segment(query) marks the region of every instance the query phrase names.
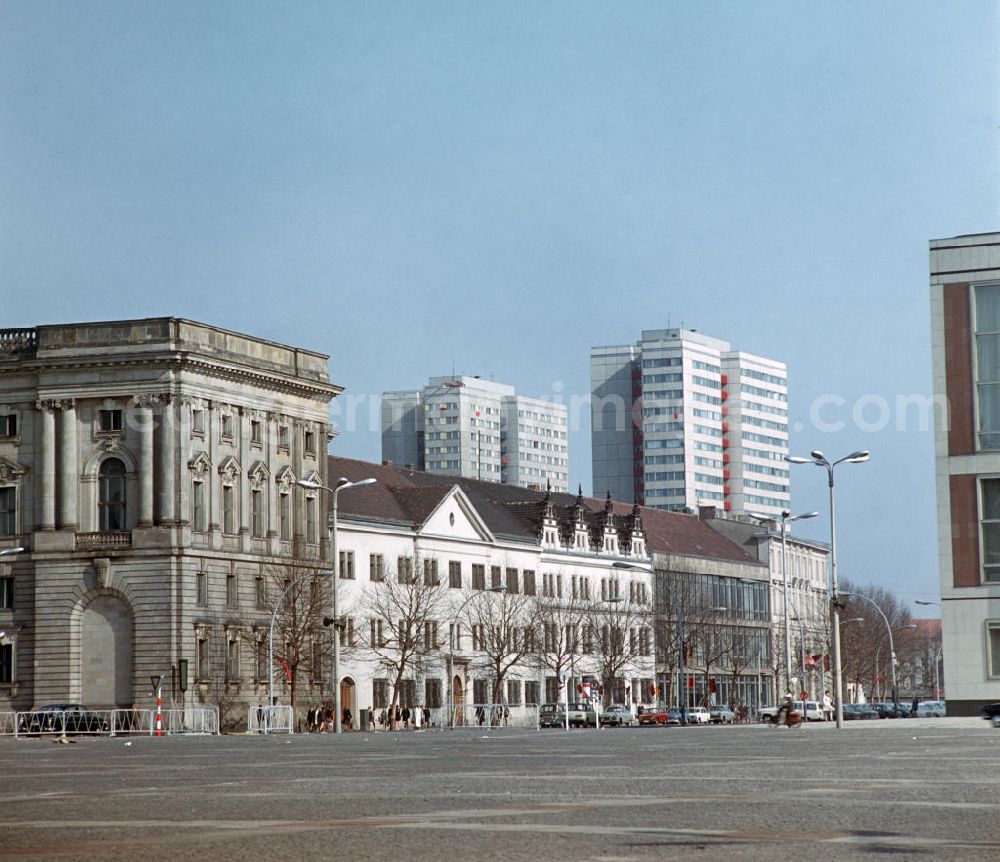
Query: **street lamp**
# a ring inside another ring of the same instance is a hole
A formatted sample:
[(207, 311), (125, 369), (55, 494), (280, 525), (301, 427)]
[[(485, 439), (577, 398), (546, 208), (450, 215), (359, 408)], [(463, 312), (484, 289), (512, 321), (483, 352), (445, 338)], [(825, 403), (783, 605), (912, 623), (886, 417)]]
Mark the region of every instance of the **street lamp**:
[(277, 601), (273, 611), (269, 630), (268, 651), (269, 684), (268, 689), (268, 709), (274, 706), (273, 683), (274, 678), (273, 659), (273, 637), (276, 617), (286, 595), (295, 585), (308, 578), (315, 577), (332, 577), (332, 572), (305, 573), (293, 580), (284, 588)]
[(17, 554), (23, 552), (26, 548), (18, 546), (18, 547), (7, 548), (0, 550), (0, 556), (5, 556)]
[[(815, 511), (792, 515), (790, 511), (785, 510), (780, 513), (782, 558), (783, 605), (785, 652), (786, 692), (791, 690), (790, 680), (792, 675), (790, 627), (789, 622), (789, 589), (787, 555), (787, 532), (788, 524), (795, 521), (809, 519), (817, 517), (819, 513)], [(775, 519), (762, 515), (752, 515), (752, 517), (770, 520)]]
[(843, 713), (842, 704), (843, 686), (839, 623), (839, 602), (836, 563), (836, 535), (834, 473), (835, 467), (843, 463), (862, 463), (870, 460), (870, 453), (866, 450), (858, 450), (831, 463), (820, 450), (813, 450), (808, 458), (797, 456), (785, 456), (784, 460), (789, 463), (796, 464), (812, 463), (827, 470), (828, 476), (830, 511), (831, 546), (830, 551), (830, 603), (834, 672), (836, 725), (838, 729), (843, 729)]
[[(449, 674), (449, 686), (448, 691), (450, 719), (450, 729), (455, 729), (454, 688), (454, 661), (456, 642), (458, 638), (458, 621), (461, 614), (470, 601), (484, 591), (474, 591), (462, 602), (455, 614), (450, 635)], [(497, 593), (506, 592), (506, 585), (498, 584), (487, 588), (484, 592)]]
[(337, 529), (338, 493), (343, 490), (372, 484), (376, 482), (376, 478), (368, 478), (353, 482), (342, 476), (338, 481), (336, 486), (332, 488), (317, 482), (306, 480), (298, 480), (296, 485), (311, 490), (325, 490), (330, 493), (332, 500), (330, 523), (332, 570), (333, 579), (331, 613), (335, 628), (333, 640), (333, 661), (331, 691), (334, 708), (334, 733), (342, 733), (342, 724), (339, 694), (340, 625), (338, 603), (339, 581), (339, 559), (337, 551)]

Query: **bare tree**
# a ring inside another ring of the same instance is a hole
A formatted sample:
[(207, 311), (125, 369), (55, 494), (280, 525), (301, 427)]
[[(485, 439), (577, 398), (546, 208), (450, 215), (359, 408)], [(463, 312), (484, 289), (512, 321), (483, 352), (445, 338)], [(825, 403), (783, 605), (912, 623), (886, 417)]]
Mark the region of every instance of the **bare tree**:
[[(322, 670), (332, 656), (332, 642), (328, 625), (333, 622), (328, 616), (331, 604), (331, 586), (329, 578), (321, 576), (322, 561), (299, 558), (288, 564), (272, 564), (263, 566), (257, 599), (258, 611), (249, 614), (254, 622), (270, 627), (271, 615), (274, 615), (273, 666), (268, 669), (276, 683), (287, 682), (290, 704), (294, 708), (301, 688), (308, 685), (307, 678), (322, 679)], [(245, 624), (242, 629), (243, 638), (261, 647), (252, 634), (253, 626)], [(262, 617), (260, 610), (271, 611)]]
[(537, 612), (538, 606), (534, 597), (512, 592), (493, 593), (485, 591), (469, 600), (465, 615), (472, 632), (474, 650), (479, 650), (482, 654), (479, 664), (490, 673), (493, 682), (492, 691), (492, 701), (496, 704), (504, 702), (503, 685), (508, 673), (514, 667), (537, 655), (536, 647), (538, 619)]
[(580, 651), (582, 643), (581, 637), (587, 637), (583, 627), (588, 624), (588, 604), (578, 599), (566, 600), (552, 596), (539, 596), (534, 601), (533, 615), (536, 621), (536, 628), (531, 659), (535, 665), (561, 680), (566, 678), (574, 663), (575, 657)]
[[(648, 604), (637, 601), (631, 596), (613, 595), (602, 601), (595, 601), (590, 604), (587, 615), (589, 628), (593, 633), (593, 656), (603, 691), (607, 693), (608, 703), (622, 702), (624, 696), (619, 684), (623, 671), (645, 656), (653, 656), (653, 637), (652, 618)], [(584, 647), (585, 652), (591, 646), (585, 640)]]
[(399, 704), (404, 679), (424, 668), (428, 656), (436, 653), (444, 641), (439, 638), (438, 623), (446, 608), (446, 588), (441, 585), (435, 560), (418, 558), (402, 558), (403, 565), (395, 572), (386, 571), (383, 580), (370, 584), (363, 610), (368, 616), (368, 630), (360, 633), (360, 641), (374, 661), (387, 672), (392, 682), (392, 692), (388, 715), (393, 717)]

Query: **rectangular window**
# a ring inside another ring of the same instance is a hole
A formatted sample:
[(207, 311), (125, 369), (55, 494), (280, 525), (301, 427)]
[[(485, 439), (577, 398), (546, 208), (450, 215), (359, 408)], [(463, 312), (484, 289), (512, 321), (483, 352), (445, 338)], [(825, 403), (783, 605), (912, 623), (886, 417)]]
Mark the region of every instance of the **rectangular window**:
[(536, 596), (536, 587), (535, 572), (532, 570), (523, 570), (523, 591), (525, 595), (532, 596)]
[(987, 582), (1000, 582), (1000, 479), (982, 479), (980, 483), (981, 491), (981, 508), (980, 508), (983, 580)]
[(0, 579), (0, 608), (7, 609), (13, 609), (14, 605), (14, 577), (4, 577)]
[(203, 572), (196, 573), (196, 601), (198, 606), (206, 607), (208, 603), (207, 574)]
[(988, 621), (987, 626), (988, 644), (987, 642), (988, 654), (989, 676), (992, 678), (1000, 678), (1000, 621)]
[(354, 646), (356, 643), (355, 626), (355, 622), (354, 618), (345, 618), (344, 625), (338, 628), (340, 645), (342, 647)]
[(975, 317), (975, 344), (976, 364), (975, 373), (977, 404), (979, 449), (984, 450), (1000, 450), (1000, 284), (975, 285), (974, 291)]
[(286, 492), (279, 494), (279, 536), (282, 541), (291, 541), (291, 514), (290, 495)]
[(486, 590), (485, 573), (485, 566), (481, 564), (472, 564), (472, 588), (475, 590)]
[(194, 481), (192, 485), (192, 531), (205, 532), (206, 528), (205, 485), (203, 481)]
[(106, 433), (114, 433), (121, 432), (123, 427), (121, 409), (101, 409), (99, 412), (99, 431)]
[(226, 676), (227, 680), (238, 680), (240, 676), (240, 642), (237, 635), (227, 641), (227, 657)]
[(539, 705), (539, 699), (540, 687), (538, 681), (526, 681), (524, 687), (525, 703), (529, 705)]
[(561, 687), (558, 677), (546, 677), (545, 683), (546, 691), (546, 703), (558, 703), (560, 699), (560, 691)]
[(429, 651), (438, 649), (441, 645), (438, 639), (438, 623), (435, 621), (427, 621), (424, 626), (424, 646), (425, 650)]
[(205, 414), (203, 409), (197, 408), (192, 409), (192, 435), (203, 436), (205, 432)]
[(380, 648), (385, 646), (387, 642), (384, 636), (384, 629), (383, 620), (377, 619), (370, 619), (370, 639), (369, 644), (371, 647)]
[(502, 586), (502, 571), (500, 566), (491, 566), (491, 581), (490, 586), (495, 589)]
[(442, 696), (442, 680), (433, 678), (425, 678), (425, 691), (424, 706), (430, 709), (437, 709), (441, 708), (443, 703)]
[(226, 577), (226, 602), (227, 606), (234, 607), (237, 605), (237, 580), (235, 574), (228, 574)]
[(259, 446), (262, 444), (262, 424), (260, 420), (252, 419), (250, 421), (250, 440), (251, 444)]
[(17, 414), (0, 415), (0, 437), (15, 437), (17, 434)]
[(515, 568), (506, 568), (506, 591), (511, 594), (515, 594), (519, 593), (519, 583), (518, 570)]
[(231, 441), (234, 436), (234, 422), (232, 414), (225, 414), (220, 417), (221, 427), (221, 435), (222, 439)]
[(262, 576), (255, 577), (255, 603), (257, 609), (266, 609), (266, 587), (265, 580)]
[(384, 555), (380, 554), (370, 554), (370, 580), (376, 582), (384, 581), (385, 568)]
[(0, 644), (0, 684), (11, 684), (13, 681), (13, 645), (8, 643), (6, 644)]
[(209, 679), (211, 674), (210, 657), (210, 644), (207, 633), (199, 633), (197, 639), (196, 648), (197, 666), (196, 671), (198, 679), (205, 680)]
[(373, 681), (373, 707), (383, 709), (389, 707), (389, 680), (386, 678), (375, 678)]
[(306, 539), (307, 543), (314, 544), (318, 542), (317, 521), (317, 498), (313, 497), (307, 497), (305, 501), (306, 511)]
[(259, 489), (253, 489), (251, 492), (251, 524), (252, 536), (256, 538), (263, 538), (265, 534), (264, 503), (263, 491)]
[(402, 707), (413, 707), (415, 703), (416, 689), (416, 683), (414, 679), (400, 680), (399, 695), (399, 705)]
[(279, 451), (283, 451), (287, 452), (289, 449), (289, 429), (287, 425), (279, 425), (278, 428), (278, 443), (277, 443)]
[(449, 588), (462, 589), (462, 578), (461, 561), (449, 561)]
[(236, 533), (235, 490), (232, 485), (224, 485), (222, 489), (223, 523), (223, 533), (231, 535)]
[(435, 559), (426, 559), (423, 561), (424, 577), (424, 582), (425, 586), (436, 586), (440, 584), (438, 569), (438, 561)]
[(339, 575), (340, 579), (355, 580), (355, 551), (339, 551)]
[(490, 702), (488, 681), (484, 679), (476, 679), (473, 683), (473, 696), (475, 704), (486, 704)]
[(413, 562), (412, 558), (405, 556), (399, 556), (397, 559), (397, 579), (400, 584), (408, 585), (413, 583)]
[(517, 706), (521, 705), (521, 694), (522, 684), (520, 680), (510, 679), (507, 682), (507, 704), (511, 706)]
[(0, 489), (0, 536), (13, 536), (17, 534), (16, 519), (16, 487), (4, 487)]
[(305, 454), (314, 456), (316, 454), (315, 433), (311, 431), (304, 431), (304, 446)]
[(311, 643), (311, 674), (315, 682), (323, 682), (323, 644), (318, 638), (314, 638)]

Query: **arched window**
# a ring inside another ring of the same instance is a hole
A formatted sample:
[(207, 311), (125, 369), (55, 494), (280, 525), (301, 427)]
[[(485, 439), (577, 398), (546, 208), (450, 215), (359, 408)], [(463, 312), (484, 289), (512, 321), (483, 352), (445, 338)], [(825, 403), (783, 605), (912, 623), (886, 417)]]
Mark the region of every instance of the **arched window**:
[(124, 463), (117, 459), (107, 459), (101, 465), (99, 471), (99, 530), (104, 531), (118, 531), (126, 529), (125, 523), (126, 489), (126, 471)]

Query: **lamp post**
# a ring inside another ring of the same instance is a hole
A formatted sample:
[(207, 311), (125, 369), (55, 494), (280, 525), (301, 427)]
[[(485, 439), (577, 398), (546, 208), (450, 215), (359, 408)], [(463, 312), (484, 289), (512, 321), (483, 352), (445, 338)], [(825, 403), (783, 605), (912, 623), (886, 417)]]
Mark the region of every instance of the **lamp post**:
[(295, 585), (308, 578), (317, 577), (332, 577), (332, 572), (305, 573), (294, 579), (284, 588), (277, 601), (273, 610), (270, 624), (268, 645), (269, 649), (268, 654), (269, 681), (268, 692), (268, 709), (274, 705), (273, 684), (273, 637), (276, 617), (286, 595)]
[[(484, 591), (474, 591), (462, 602), (455, 614), (450, 635), (449, 672), (449, 683), (448, 692), (450, 719), (449, 724), (450, 729), (455, 729), (454, 690), (454, 660), (456, 644), (458, 637), (458, 621), (461, 614), (470, 601)], [(501, 593), (506, 591), (506, 585), (500, 584), (489, 587), (485, 592)]]
[[(933, 655), (935, 675), (935, 686), (933, 696), (934, 700), (940, 698), (942, 693), (940, 678), (941, 653), (940, 638), (940, 630), (939, 628), (937, 642), (933, 648)], [(918, 600), (914, 600), (914, 603), (921, 606), (941, 606), (938, 602)], [(926, 640), (931, 641), (930, 636)]]
[(18, 546), (18, 547), (7, 548), (0, 550), (0, 556), (7, 556), (17, 554), (23, 552), (26, 548)]
[(785, 456), (784, 460), (793, 464), (812, 463), (826, 469), (828, 476), (831, 539), (830, 558), (830, 589), (829, 593), (833, 650), (836, 725), (838, 729), (843, 729), (843, 717), (842, 702), (843, 686), (839, 623), (839, 601), (836, 562), (836, 530), (834, 480), (834, 468), (843, 463), (862, 463), (870, 460), (870, 453), (866, 450), (858, 450), (831, 463), (820, 450), (813, 450), (808, 458), (797, 456)]
[(331, 487), (307, 480), (298, 480), (297, 484), (301, 487), (312, 490), (325, 490), (330, 493), (332, 502), (330, 522), (332, 571), (333, 583), (332, 590), (331, 613), (335, 629), (333, 640), (333, 658), (331, 692), (334, 709), (334, 733), (342, 733), (342, 722), (338, 688), (339, 684), (340, 634), (341, 627), (338, 602), (339, 582), (339, 559), (337, 549), (337, 526), (338, 496), (340, 491), (372, 484), (376, 482), (376, 478), (368, 478), (353, 482), (343, 477), (338, 480), (336, 487)]

